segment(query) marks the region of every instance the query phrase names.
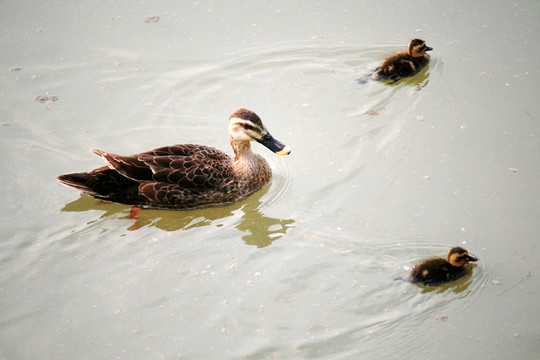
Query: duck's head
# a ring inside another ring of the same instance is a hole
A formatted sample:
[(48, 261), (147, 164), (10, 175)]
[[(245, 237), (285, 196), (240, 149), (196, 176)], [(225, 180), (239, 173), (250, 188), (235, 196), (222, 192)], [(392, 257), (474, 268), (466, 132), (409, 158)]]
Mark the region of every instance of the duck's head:
[(229, 116), (229, 133), (231, 138), (231, 142), (245, 143), (251, 141), (257, 141), (275, 153), (281, 155), (288, 155), (292, 150), (286, 145), (275, 139), (268, 131), (257, 114), (250, 110), (243, 108), (238, 108)]
[(426, 51), (430, 51), (434, 49), (426, 45), (424, 40), (418, 39), (414, 39), (409, 42), (409, 43), (407, 47), (407, 52), (410, 56), (415, 57), (421, 57), (425, 55)]
[(454, 248), (450, 249), (447, 255), (447, 261), (452, 265), (458, 267), (464, 266), (466, 264), (470, 262), (476, 262), (478, 259), (468, 254), (467, 250), (464, 249), (460, 247), (452, 247)]

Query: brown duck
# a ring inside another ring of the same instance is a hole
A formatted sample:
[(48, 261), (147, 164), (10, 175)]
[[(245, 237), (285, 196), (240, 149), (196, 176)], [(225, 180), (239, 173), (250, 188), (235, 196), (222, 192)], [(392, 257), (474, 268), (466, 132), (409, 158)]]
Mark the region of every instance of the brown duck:
[(418, 39), (414, 39), (409, 42), (406, 52), (398, 52), (386, 58), (379, 67), (376, 68), (373, 73), (368, 76), (357, 80), (361, 83), (365, 83), (370, 78), (377, 81), (391, 80), (395, 82), (405, 77), (409, 77), (415, 75), (423, 69), (429, 62), (430, 56), (425, 52), (433, 50), (432, 48), (427, 46), (424, 40)]
[(229, 116), (229, 132), (231, 145), (235, 155), (232, 157), (218, 149), (209, 146), (190, 144), (183, 144), (164, 147), (138, 154), (127, 156), (118, 155), (97, 149), (91, 150), (103, 158), (107, 165), (90, 171), (61, 175), (56, 177), (61, 183), (103, 200), (132, 205), (154, 208), (186, 209), (233, 202), (259, 189), (271, 179), (272, 173), (270, 166), (262, 156), (252, 152), (250, 142), (257, 141), (272, 151), (280, 155), (290, 154), (290, 148), (272, 137), (263, 124), (259, 116), (246, 108), (238, 108)]
[(470, 271), (470, 266), (469, 262), (476, 262), (478, 259), (468, 254), (467, 250), (460, 247), (454, 247), (448, 251), (447, 259), (437, 258), (426, 259), (414, 267), (410, 273), (405, 278), (405, 280), (415, 283), (431, 286), (438, 285), (456, 280), (466, 274)]

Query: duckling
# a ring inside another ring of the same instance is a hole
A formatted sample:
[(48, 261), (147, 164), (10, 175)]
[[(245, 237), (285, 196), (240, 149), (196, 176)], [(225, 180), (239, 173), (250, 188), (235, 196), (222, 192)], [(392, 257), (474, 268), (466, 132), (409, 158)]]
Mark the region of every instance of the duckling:
[(380, 66), (375, 69), (373, 73), (368, 76), (357, 80), (361, 83), (365, 83), (370, 78), (377, 81), (389, 80), (393, 80), (392, 83), (397, 81), (405, 77), (409, 77), (415, 75), (423, 69), (429, 62), (430, 56), (425, 52), (433, 50), (433, 48), (427, 46), (424, 40), (418, 39), (412, 39), (407, 46), (407, 52), (399, 52), (388, 57), (384, 60)]
[(236, 156), (232, 157), (218, 149), (206, 145), (183, 144), (164, 147), (129, 156), (123, 156), (96, 149), (91, 150), (103, 158), (107, 165), (95, 169), (91, 171), (61, 175), (56, 177), (61, 183), (103, 200), (131, 205), (156, 208), (186, 209), (233, 202), (259, 189), (271, 179), (272, 173), (270, 166), (263, 157), (251, 151), (250, 141), (257, 141), (275, 153), (281, 155), (290, 154), (290, 148), (277, 140), (269, 133), (259, 116), (252, 111), (244, 108), (238, 108), (229, 116), (229, 140)]
[(426, 259), (414, 267), (410, 273), (405, 278), (405, 280), (415, 283), (420, 283), (424, 285), (431, 286), (438, 285), (456, 280), (469, 272), (470, 268), (469, 262), (476, 262), (478, 259), (468, 254), (467, 250), (460, 247), (452, 247), (447, 254), (447, 259), (437, 258)]

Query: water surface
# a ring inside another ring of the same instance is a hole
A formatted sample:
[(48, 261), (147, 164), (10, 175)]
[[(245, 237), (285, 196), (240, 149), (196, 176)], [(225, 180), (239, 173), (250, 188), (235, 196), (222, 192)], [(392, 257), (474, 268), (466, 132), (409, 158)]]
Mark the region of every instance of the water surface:
[[(380, 358), (536, 358), (540, 352), (540, 319), (537, 301), (539, 206), (540, 105), (536, 99), (538, 92), (540, 5), (533, 1), (505, 4), (454, 2), (447, 4), (356, 2), (311, 3), (239, 2), (86, 3), (21, 1), (4, 6), (1, 16), (1, 108), (2, 198), (0, 258), (0, 354), (7, 359), (64, 358), (132, 358), (243, 359), (292, 358), (361, 359)], [(132, 221), (129, 206), (106, 203), (61, 186), (55, 179), (58, 174), (92, 169), (103, 164), (90, 147), (127, 155), (175, 143), (202, 143), (231, 152), (227, 132), (228, 114), (241, 105), (256, 111), (274, 136), (292, 148), (290, 157), (278, 157), (256, 143), (253, 148), (268, 160), (274, 171), (273, 180), (262, 190), (231, 205), (185, 211), (144, 210)], [(428, 288), (395, 281), (424, 257), (442, 256), (454, 245), (463, 246), (480, 259), (471, 275), (446, 286)], [(371, 71), (385, 55), (402, 50), (412, 37), (422, 37), (433, 48), (431, 64), (417, 76), (390, 86), (373, 81), (361, 86), (355, 80)], [(159, 22), (144, 22), (155, 14)]]

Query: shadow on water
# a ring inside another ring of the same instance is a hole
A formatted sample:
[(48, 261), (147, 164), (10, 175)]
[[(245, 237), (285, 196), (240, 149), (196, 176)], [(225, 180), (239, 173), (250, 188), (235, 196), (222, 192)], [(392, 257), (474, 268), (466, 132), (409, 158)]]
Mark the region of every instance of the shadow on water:
[(248, 197), (232, 204), (189, 210), (168, 210), (144, 209), (138, 212), (135, 219), (130, 218), (131, 207), (127, 209), (125, 205), (107, 202), (97, 199), (82, 193), (78, 199), (65, 205), (61, 211), (68, 212), (82, 212), (92, 210), (104, 211), (99, 218), (89, 222), (89, 224), (105, 218), (115, 217), (131, 222), (126, 230), (133, 231), (146, 227), (155, 227), (167, 231), (188, 230), (213, 225), (218, 228), (223, 227), (233, 227), (245, 234), (240, 237), (246, 244), (261, 247), (269, 246), (275, 240), (285, 236), (287, 231), (294, 226), (295, 221), (291, 219), (283, 219), (275, 218), (264, 215), (261, 198), (269, 191), (271, 186), (267, 186)]

